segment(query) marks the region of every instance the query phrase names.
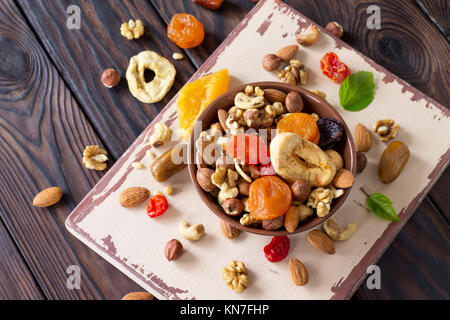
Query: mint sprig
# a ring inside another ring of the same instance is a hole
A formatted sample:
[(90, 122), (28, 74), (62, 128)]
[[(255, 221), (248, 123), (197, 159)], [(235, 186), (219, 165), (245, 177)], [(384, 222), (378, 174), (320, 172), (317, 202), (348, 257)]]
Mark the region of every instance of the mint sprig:
[(375, 86), (373, 74), (372, 72), (365, 71), (361, 71), (356, 73), (349, 75), (342, 83), (340, 87), (339, 94), (340, 101), (341, 105), (345, 110), (352, 111), (358, 111), (362, 110), (368, 106), (372, 101), (374, 97), (374, 90)]
[(386, 196), (380, 193), (374, 193), (369, 195), (361, 188), (362, 192), (367, 196), (366, 201), (367, 206), (372, 213), (385, 220), (397, 222), (400, 220), (394, 208), (390, 199)]

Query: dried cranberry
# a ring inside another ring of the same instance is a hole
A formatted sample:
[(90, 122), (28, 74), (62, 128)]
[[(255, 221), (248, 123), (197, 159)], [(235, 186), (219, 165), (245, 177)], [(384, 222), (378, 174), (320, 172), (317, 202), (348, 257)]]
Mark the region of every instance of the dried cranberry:
[(321, 118), (316, 122), (319, 129), (320, 134), (319, 147), (325, 150), (329, 149), (334, 148), (337, 142), (339, 142), (344, 134), (344, 128), (342, 124), (338, 120), (331, 118)]
[(290, 247), (290, 241), (288, 237), (286, 236), (277, 236), (273, 237), (270, 243), (264, 247), (264, 252), (267, 259), (272, 262), (277, 262), (283, 260), (288, 254)]

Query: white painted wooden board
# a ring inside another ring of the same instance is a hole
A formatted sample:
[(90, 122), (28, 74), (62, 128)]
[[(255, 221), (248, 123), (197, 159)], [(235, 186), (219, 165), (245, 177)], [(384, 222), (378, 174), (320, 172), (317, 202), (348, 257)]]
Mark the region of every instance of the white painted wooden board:
[[(235, 240), (227, 240), (220, 234), (218, 218), (202, 203), (192, 185), (186, 169), (163, 183), (156, 182), (148, 169), (152, 160), (145, 155), (152, 129), (151, 124), (123, 156), (79, 205), (67, 220), (66, 226), (78, 238), (158, 298), (168, 299), (313, 299), (348, 298), (357, 287), (368, 265), (377, 260), (407, 220), (448, 163), (450, 119), (445, 108), (414, 89), (342, 42), (323, 31), (317, 45), (301, 49), (296, 57), (304, 62), (309, 72), (310, 81), (305, 87), (326, 92), (328, 102), (337, 109), (352, 130), (359, 121), (370, 128), (377, 119), (392, 118), (400, 124), (401, 129), (396, 139), (404, 141), (411, 151), (411, 157), (400, 177), (389, 185), (382, 184), (377, 178), (377, 162), (387, 144), (376, 142), (368, 154), (368, 165), (365, 171), (357, 176), (355, 184), (348, 198), (334, 217), (341, 225), (356, 221), (358, 231), (349, 241), (336, 243), (336, 254), (328, 255), (316, 250), (307, 242), (305, 233), (290, 236), (291, 248), (287, 259), (273, 264), (264, 258), (263, 247), (270, 241), (269, 237), (243, 233)], [(259, 3), (192, 78), (227, 68), (231, 76), (230, 88), (243, 83), (259, 81), (278, 81), (275, 74), (262, 70), (261, 61), (263, 56), (295, 42), (295, 34), (302, 27), (311, 24), (308, 20), (286, 5), (276, 0), (267, 0)], [(339, 107), (338, 86), (320, 73), (319, 59), (328, 51), (334, 51), (349, 67), (352, 72), (363, 70), (373, 71), (376, 85), (375, 99), (368, 108), (359, 112), (349, 112)], [(168, 184), (174, 188), (174, 194), (168, 197), (170, 207), (165, 214), (155, 219), (147, 218), (144, 205), (131, 209), (119, 207), (118, 196), (121, 190), (134, 186), (144, 186), (152, 191), (163, 190)], [(359, 190), (360, 186), (369, 192), (382, 192), (390, 197), (401, 219), (399, 223), (390, 223), (370, 214), (361, 205), (366, 199)], [(221, 269), (231, 260), (242, 260), (248, 269), (251, 285), (245, 292), (239, 295), (227, 287), (221, 278)], [(293, 286), (288, 270), (288, 259), (295, 256), (304, 263), (309, 273), (309, 283), (304, 287)], [(183, 239), (178, 232), (178, 225), (181, 220), (204, 224), (207, 234), (199, 241), (193, 243)], [(167, 262), (163, 253), (166, 242), (173, 238), (179, 239), (186, 250), (178, 261)], [(154, 122), (166, 121), (174, 132), (178, 129), (175, 97)], [(141, 160), (147, 167), (143, 170), (132, 170), (130, 164)], [(160, 154), (168, 148), (159, 150)]]

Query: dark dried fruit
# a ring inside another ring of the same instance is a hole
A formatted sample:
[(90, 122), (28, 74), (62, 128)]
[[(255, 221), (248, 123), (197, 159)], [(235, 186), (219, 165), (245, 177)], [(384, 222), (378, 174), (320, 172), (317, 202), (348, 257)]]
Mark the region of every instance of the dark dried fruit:
[(357, 152), (357, 173), (359, 173), (363, 172), (366, 167), (367, 163), (367, 158), (365, 154), (366, 153), (361, 152)]
[(344, 128), (342, 124), (338, 120), (331, 118), (321, 118), (317, 121), (317, 125), (319, 129), (320, 134), (319, 147), (324, 150), (331, 149), (335, 147), (335, 146), (341, 139), (344, 134)]

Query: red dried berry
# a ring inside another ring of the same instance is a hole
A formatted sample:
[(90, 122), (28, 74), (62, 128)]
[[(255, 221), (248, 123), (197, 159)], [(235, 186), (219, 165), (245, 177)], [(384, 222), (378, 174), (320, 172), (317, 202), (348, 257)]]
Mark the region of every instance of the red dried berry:
[(323, 57), (320, 62), (322, 73), (338, 84), (342, 83), (349, 74), (350, 76), (350, 71), (348, 67), (342, 62), (334, 52), (327, 52)]
[(283, 260), (288, 254), (290, 247), (290, 241), (288, 237), (286, 236), (277, 236), (273, 237), (270, 243), (264, 247), (264, 252), (267, 259), (272, 262), (277, 262)]

